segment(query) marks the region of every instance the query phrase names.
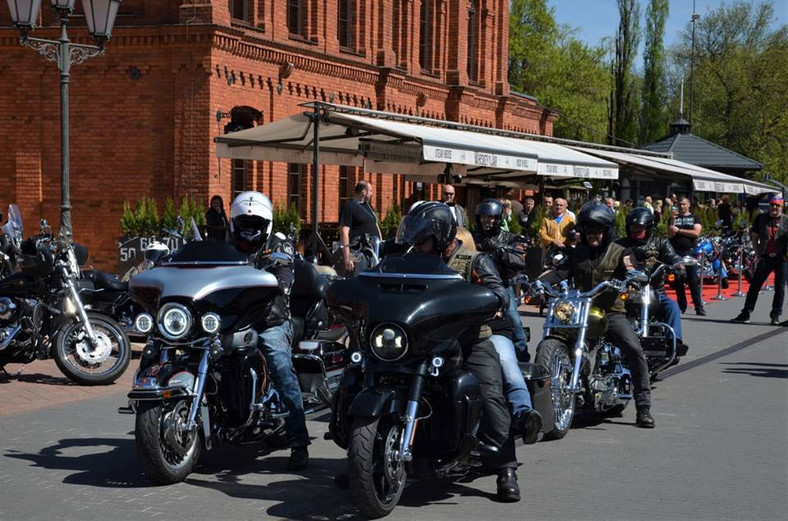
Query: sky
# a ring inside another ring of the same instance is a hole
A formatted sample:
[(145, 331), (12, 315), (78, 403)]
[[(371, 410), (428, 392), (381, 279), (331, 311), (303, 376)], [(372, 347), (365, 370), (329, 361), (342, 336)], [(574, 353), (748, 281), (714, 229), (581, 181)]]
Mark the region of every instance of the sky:
[[(616, 0), (548, 0), (548, 4), (554, 9), (554, 15), (558, 23), (568, 25), (576, 29), (575, 37), (592, 45), (596, 45), (606, 36), (614, 37), (619, 23), (619, 18)], [(669, 0), (669, 14), (665, 30), (665, 43), (666, 47), (676, 43), (682, 30), (690, 19), (693, 9), (693, 0)], [(703, 17), (705, 13), (725, 3), (731, 4), (733, 0), (695, 0), (695, 11)], [(788, 0), (773, 0), (778, 25), (788, 23)], [(639, 0), (641, 11), (641, 27), (643, 27), (648, 0)], [(642, 42), (636, 66), (642, 67)]]

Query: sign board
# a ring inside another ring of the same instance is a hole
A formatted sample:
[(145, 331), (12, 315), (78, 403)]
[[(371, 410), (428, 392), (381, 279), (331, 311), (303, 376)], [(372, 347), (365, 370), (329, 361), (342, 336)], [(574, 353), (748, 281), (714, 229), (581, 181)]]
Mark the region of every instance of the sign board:
[(422, 146), (424, 160), (445, 163), (452, 163), (506, 170), (513, 170), (529, 172), (536, 172), (537, 166), (536, 158), (524, 156), (516, 156), (472, 150), (429, 145)]
[(149, 237), (120, 237), (118, 244), (118, 268), (117, 272), (119, 277), (123, 277), (130, 269), (144, 260), (144, 253), (146, 248), (153, 242), (157, 240), (167, 246), (171, 252), (181, 248), (185, 242), (182, 238), (170, 237), (161, 238)]

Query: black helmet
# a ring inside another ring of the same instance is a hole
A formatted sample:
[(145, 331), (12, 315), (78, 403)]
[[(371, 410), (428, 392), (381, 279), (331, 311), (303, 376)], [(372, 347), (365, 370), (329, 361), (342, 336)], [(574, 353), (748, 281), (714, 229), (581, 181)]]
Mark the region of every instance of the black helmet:
[[(630, 211), (626, 218), (626, 229), (627, 237), (636, 240), (649, 240), (653, 234), (655, 227), (655, 221), (653, 213), (648, 208), (642, 207), (637, 207)], [(646, 228), (645, 235), (644, 237), (632, 237), (630, 227), (633, 223)]]
[[(499, 200), (492, 198), (484, 199), (476, 206), (475, 213), (475, 219), (477, 228), (483, 235), (490, 236), (495, 236), (500, 234), (503, 217), (503, 206)], [(485, 231), (482, 226), (481, 219), (482, 214), (495, 217), (492, 227), (489, 231)]]
[(457, 223), (449, 207), (441, 202), (425, 202), (412, 208), (403, 219), (398, 228), (396, 238), (397, 244), (408, 244), (413, 245), (418, 244), (430, 237), (434, 239), (435, 252), (444, 252), (456, 237)]
[(605, 205), (597, 201), (589, 201), (582, 206), (577, 216), (577, 225), (583, 242), (586, 242), (586, 234), (589, 229), (600, 228), (604, 228), (603, 245), (610, 243), (613, 237), (615, 222), (615, 213)]

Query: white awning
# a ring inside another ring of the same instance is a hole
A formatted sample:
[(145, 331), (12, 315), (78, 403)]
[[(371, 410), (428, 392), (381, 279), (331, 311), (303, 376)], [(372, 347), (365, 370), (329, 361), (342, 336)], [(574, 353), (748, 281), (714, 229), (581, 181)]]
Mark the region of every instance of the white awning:
[[(325, 111), (318, 128), (319, 156), (320, 164), (355, 166), (362, 167), (369, 172), (389, 172), (403, 174), (414, 180), (434, 182), (450, 163), (453, 175), (462, 175), (492, 183), (507, 181), (521, 183), (534, 174), (551, 177), (572, 178), (618, 179), (618, 169), (615, 163), (560, 145), (530, 140), (512, 133), (497, 135), (493, 129), (463, 126), (453, 122), (408, 117), (400, 115), (325, 104), (318, 104)], [(217, 156), (222, 157), (300, 163), (312, 163), (314, 129), (308, 112), (265, 125), (217, 137)]]
[(658, 172), (690, 179), (693, 183), (694, 190), (704, 192), (735, 193), (745, 193), (754, 195), (776, 191), (774, 187), (755, 181), (737, 177), (669, 158), (657, 156), (647, 156), (638, 154), (586, 148), (580, 148), (585, 152), (616, 162), (620, 166), (627, 166), (631, 165)]

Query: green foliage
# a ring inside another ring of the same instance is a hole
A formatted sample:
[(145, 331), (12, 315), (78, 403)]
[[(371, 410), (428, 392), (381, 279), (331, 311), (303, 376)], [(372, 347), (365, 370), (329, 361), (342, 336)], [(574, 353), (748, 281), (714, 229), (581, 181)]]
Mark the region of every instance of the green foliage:
[(177, 217), (175, 213), (174, 205), (174, 201), (171, 197), (167, 197), (164, 210), (160, 220), (160, 224), (162, 228), (167, 229), (175, 229), (177, 226)]
[(392, 205), (387, 212), (385, 217), (380, 224), (381, 232), (384, 239), (391, 237), (395, 234), (402, 218), (402, 214), (399, 205)]
[(644, 61), (644, 75), (641, 94), (642, 104), (640, 132), (640, 143), (651, 143), (664, 135), (667, 121), (667, 115), (665, 108), (667, 93), (665, 82), (665, 52), (663, 43), (665, 28), (665, 23), (669, 10), (668, 0), (649, 0), (646, 18)]
[(614, 233), (617, 238), (626, 237), (626, 218), (631, 209), (627, 206), (622, 205), (616, 212), (615, 225), (615, 229)]
[(547, 213), (547, 211), (543, 205), (539, 205), (536, 212), (535, 216), (532, 222), (529, 223), (528, 232), (529, 237), (531, 237), (534, 242), (538, 244), (539, 232), (543, 221)]
[(279, 232), (289, 237), (292, 236), (296, 242), (298, 241), (302, 224), (300, 215), (296, 204), (291, 204), (289, 208), (278, 205), (274, 205), (273, 218), (273, 233)]
[(522, 227), (519, 222), (516, 215), (512, 215), (510, 219), (507, 222), (509, 232), (520, 235), (522, 232)]
[(618, 145), (623, 141), (634, 144), (637, 140), (638, 129), (637, 125), (639, 110), (639, 100), (636, 87), (637, 82), (633, 73), (633, 67), (640, 39), (639, 28), (640, 9), (637, 0), (617, 0), (620, 18), (618, 30), (615, 41), (615, 56), (613, 64), (613, 72), (614, 82), (612, 95), (611, 122), (610, 126), (612, 134), (609, 139), (609, 144)]
[(122, 232), (124, 236), (133, 236), (137, 235), (137, 231), (135, 215), (133, 210), (128, 202), (123, 202), (123, 212), (121, 218), (121, 226)]
[(159, 221), (157, 205), (154, 198), (144, 197), (137, 202), (134, 216), (137, 235), (148, 237), (157, 235), (159, 232)]
[(669, 207), (663, 210), (660, 221), (657, 224), (655, 232), (655, 236), (662, 237), (667, 237), (667, 230), (671, 217), (671, 212)]

